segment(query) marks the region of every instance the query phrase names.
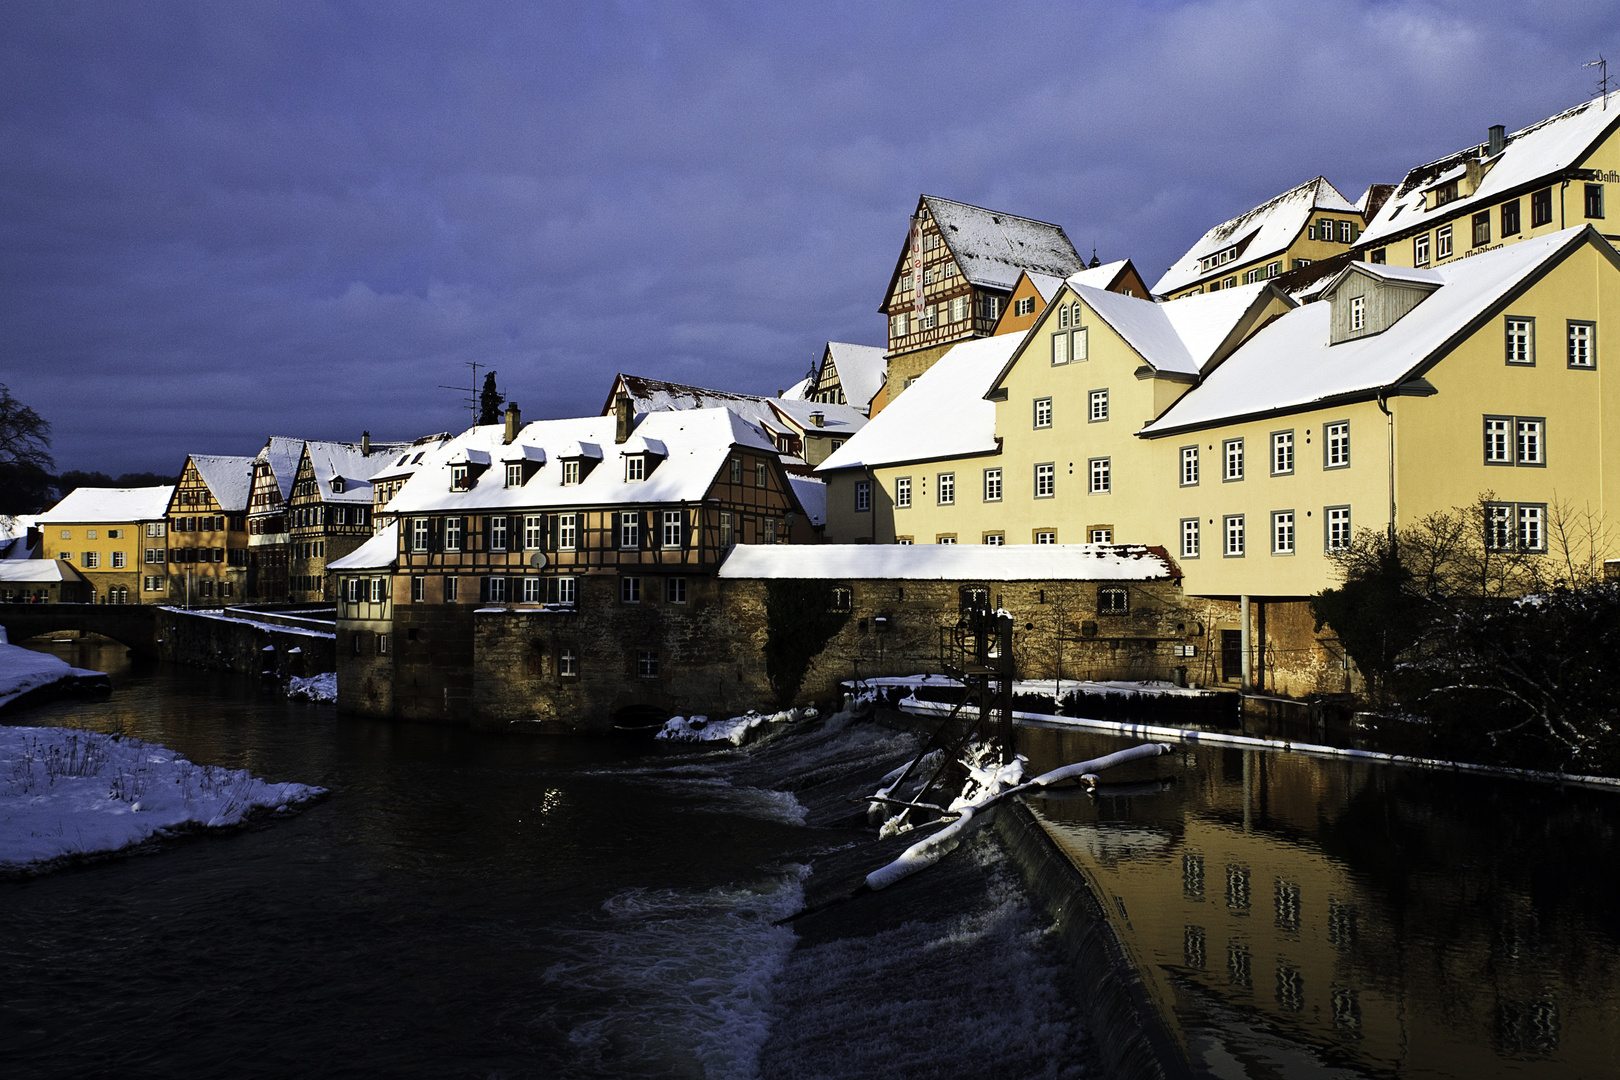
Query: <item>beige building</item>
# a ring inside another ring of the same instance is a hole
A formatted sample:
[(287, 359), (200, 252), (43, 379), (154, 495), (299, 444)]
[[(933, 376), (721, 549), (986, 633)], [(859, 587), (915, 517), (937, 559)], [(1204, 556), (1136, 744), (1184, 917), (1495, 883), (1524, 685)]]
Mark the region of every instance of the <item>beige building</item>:
[(1167, 300), (1261, 282), (1350, 251), (1363, 232), (1367, 203), (1388, 189), (1381, 186), (1369, 190), (1358, 203), (1351, 203), (1324, 178), (1319, 176), (1207, 231), (1153, 286), (1153, 293)]
[(252, 489), (254, 458), (195, 454), (188, 456), (166, 510), (168, 589), (167, 601), (192, 606), (218, 606), (247, 598), (248, 542), (247, 513)]
[(166, 508), (175, 489), (172, 485), (138, 488), (78, 488), (37, 519), (36, 526), (41, 532), (42, 558), (70, 564), (83, 575), (95, 602), (117, 604), (168, 603), (167, 531)]
[[(1509, 135), (1501, 124), (1490, 128), (1486, 141), (1411, 170), (1372, 220), (1356, 245), (1358, 256), (1374, 263), (1420, 268), (1439, 267), (1451, 261), (1588, 223), (1612, 241), (1620, 238), (1620, 228), (1608, 225), (1608, 206), (1617, 205), (1610, 196), (1620, 182), (1620, 93), (1581, 104)], [(1614, 111), (1606, 107), (1608, 100), (1618, 103)]]

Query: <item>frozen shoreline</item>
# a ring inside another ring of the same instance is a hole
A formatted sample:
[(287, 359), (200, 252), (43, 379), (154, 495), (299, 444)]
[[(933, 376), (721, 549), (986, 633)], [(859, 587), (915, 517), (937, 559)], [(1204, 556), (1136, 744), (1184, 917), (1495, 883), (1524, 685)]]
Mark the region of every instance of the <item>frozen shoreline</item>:
[(73, 683), (83, 680), (106, 680), (105, 673), (73, 667), (60, 658), (6, 643), (4, 627), (0, 627), (0, 711), (5, 709), (26, 695), (60, 684)]
[(322, 788), (294, 783), (269, 783), (244, 771), (196, 764), (163, 747), (113, 735), (61, 728), (0, 727), (0, 874), (42, 872), (70, 862), (125, 851), (153, 841), (188, 832), (232, 828), (265, 814), (283, 814), (326, 793)]

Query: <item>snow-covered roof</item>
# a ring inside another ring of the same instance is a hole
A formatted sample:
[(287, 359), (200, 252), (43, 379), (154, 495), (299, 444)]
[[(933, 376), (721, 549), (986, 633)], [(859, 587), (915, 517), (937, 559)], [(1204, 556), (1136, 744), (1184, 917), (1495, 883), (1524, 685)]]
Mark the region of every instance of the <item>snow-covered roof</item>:
[(227, 513), (246, 512), (251, 489), (254, 458), (237, 456), (191, 454), (190, 459), (222, 510)]
[(615, 401), (621, 392), (630, 397), (632, 411), (637, 414), (725, 407), (746, 421), (760, 428), (763, 436), (787, 433), (770, 404), (775, 399), (673, 383), (620, 373), (616, 377), (614, 387), (603, 410), (604, 415), (613, 414)]
[(790, 400), (803, 399), (809, 391), (814, 379), (814, 375), (808, 375), (780, 393), (779, 398)]
[(429, 453), (449, 441), (452, 436), (448, 433), (438, 433), (431, 436), (420, 438), (390, 454), (386, 459), (386, 463), (373, 473), (371, 477), (373, 484), (385, 480), (398, 480), (415, 472), (426, 459)]
[(327, 563), (328, 571), (379, 570), (392, 568), (397, 560), (398, 546), (398, 523), (389, 524), (348, 555)]
[[(1029, 279), (1044, 303), (1050, 303), (1065, 283), (1066, 279), (1058, 276), (1026, 271), (1025, 274)], [(1078, 278), (1090, 273), (1088, 270), (1072, 276)], [(1088, 277), (1086, 283), (1095, 283), (1094, 279)]]
[(39, 557), (41, 546), (40, 534), (36, 532), (33, 544), (27, 534), (11, 537), (0, 537), (0, 560), (34, 559)]
[(1022, 271), (1029, 270), (1066, 277), (1085, 266), (1061, 226), (924, 194), (921, 200), (939, 226), (940, 234), (963, 276), (973, 284), (1011, 291)]
[(1172, 265), (1152, 288), (1154, 294), (1164, 295), (1192, 284), (1207, 275), (1199, 266), (1203, 258), (1239, 244), (1245, 245), (1235, 261), (1246, 262), (1284, 252), (1305, 228), (1312, 210), (1357, 213), (1356, 208), (1323, 177), (1319, 176), (1211, 229)]
[[(1145, 436), (1160, 435), (1256, 415), (1290, 411), (1393, 386), (1416, 373), (1443, 346), (1542, 267), (1557, 260), (1581, 242), (1606, 243), (1588, 225), (1529, 240), (1447, 264), (1432, 272), (1445, 282), (1381, 334), (1330, 344), (1331, 303), (1316, 303), (1293, 309), (1252, 336), (1161, 416), (1141, 430)], [(1354, 262), (1354, 269), (1388, 274), (1388, 268)]]
[[(390, 443), (371, 443), (371, 454), (362, 454), (360, 444), (342, 442), (310, 441), (305, 444), (321, 500), (326, 502), (368, 504), (373, 500), (372, 477), (385, 470), (391, 471), (393, 464), (408, 444)], [(334, 491), (331, 480), (339, 476), (344, 480), (342, 492)]]
[[(1486, 158), (1488, 143), (1475, 145), (1410, 171), (1394, 194), (1385, 202), (1358, 242), (1361, 247), (1373, 246), (1412, 227), (1423, 227), (1426, 215), (1432, 219), (1449, 219), (1478, 205), (1488, 205), (1512, 191), (1579, 166), (1590, 150), (1603, 139), (1620, 120), (1620, 107), (1608, 112), (1601, 96), (1505, 136), (1505, 148), (1494, 160)], [(1490, 165), (1474, 193), (1426, 212), (1424, 192), (1449, 176), (1462, 175), (1470, 159)], [(1620, 92), (1610, 93), (1609, 100), (1620, 98)]]
[(83, 576), (70, 564), (65, 564), (60, 560), (32, 559), (0, 560), (0, 583), (41, 584), (64, 581), (82, 580)]
[(799, 502), (811, 524), (818, 527), (826, 523), (826, 483), (818, 479), (788, 473), (788, 479)]
[(277, 482), (283, 503), (289, 498), (305, 440), (289, 437), (271, 436), (255, 458), (256, 463), (267, 463)]
[(162, 520), (174, 490), (173, 484), (135, 488), (103, 488), (79, 487), (37, 518), (39, 524), (84, 523), (113, 523)]
[[(541, 467), (522, 486), (506, 487), (503, 470), (489, 470), (476, 477), (466, 490), (451, 490), (450, 462), (470, 450), (494, 454), (507, 453), (500, 424), (473, 428), (433, 451), (392, 500), (389, 511), (404, 514), (432, 511), (649, 503), (694, 502), (704, 498), (735, 444), (776, 454), (776, 446), (763, 433), (725, 407), (652, 412), (639, 419), (635, 435), (663, 444), (668, 454), (639, 481), (627, 481), (616, 455), (583, 473), (578, 484), (562, 485), (562, 468)], [(610, 415), (531, 422), (522, 428), (514, 442), (546, 448), (552, 459), (576, 456), (579, 448), (590, 447), (599, 458), (603, 448), (615, 448), (616, 418)]]
[(1108, 289), (1128, 264), (1129, 260), (1118, 260), (1118, 261), (1087, 268), (1069, 276), (1068, 280), (1069, 284), (1090, 286), (1101, 289)]
[(1128, 581), (1160, 580), (1177, 576), (1177, 570), (1162, 548), (1133, 545), (1088, 544), (1082, 545), (821, 545), (736, 545), (719, 568), (718, 577), (734, 579), (931, 580), (958, 581), (1064, 581), (1083, 580)]
[(884, 383), (887, 371), (886, 348), (839, 342), (828, 342), (826, 347), (837, 370), (845, 401), (863, 412), (869, 411), (870, 403)]
[[(770, 405), (783, 421), (799, 428), (814, 432), (824, 432), (838, 436), (848, 436), (861, 429), (868, 421), (865, 411), (853, 405), (796, 400), (770, 399)], [(822, 414), (823, 422), (819, 427), (810, 418), (814, 413)]]
[(823, 473), (847, 467), (865, 467), (995, 452), (997, 445), (995, 434), (995, 404), (983, 398), (1028, 333), (1013, 333), (958, 343), (839, 449), (817, 467)]

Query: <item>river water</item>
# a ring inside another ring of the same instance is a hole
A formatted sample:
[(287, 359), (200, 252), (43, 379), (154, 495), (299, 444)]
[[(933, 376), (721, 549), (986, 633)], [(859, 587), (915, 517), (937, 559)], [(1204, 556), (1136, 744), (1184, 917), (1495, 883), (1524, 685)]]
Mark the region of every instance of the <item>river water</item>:
[(771, 925), (803, 905), (809, 864), (838, 851), (862, 865), (871, 833), (854, 827), (835, 778), (878, 774), (910, 753), (911, 738), (869, 724), (720, 754), (651, 755), (645, 742), (548, 738), (340, 718), (332, 707), (290, 701), (238, 678), (184, 669), (131, 669), (118, 648), (75, 646), (57, 654), (114, 676), (110, 700), (57, 703), (8, 718), (8, 723), (113, 730), (167, 746), (194, 760), (327, 787), (332, 795), (296, 816), (243, 832), (178, 840), (142, 854), (0, 885), (0, 1077), (805, 1077), (961, 1075), (967, 1061), (996, 1062), (1008, 1076), (1085, 1076), (1091, 1052), (1074, 1010), (1076, 986), (1000, 851), (983, 835), (933, 878), (859, 912), (854, 933)]
[[(786, 928), (772, 921), (846, 887), (897, 851), (858, 826), (848, 799), (912, 752), (912, 738), (870, 724), (795, 735), (736, 752), (658, 756), (641, 743), (525, 736), (347, 718), (229, 676), (161, 668), (131, 670), (119, 649), (79, 646), (60, 655), (115, 676), (110, 700), (54, 703), (8, 722), (123, 731), (206, 762), (331, 788), (332, 795), (291, 819), (228, 835), (181, 839), (142, 854), (0, 885), (0, 1076), (6, 1077), (931, 1077), (1101, 1076), (1079, 1015), (1092, 973), (1071, 970), (988, 829), (934, 869)], [(1093, 886), (1198, 1075), (1216, 1077), (1614, 1077), (1620, 1068), (1620, 795), (1282, 754), (1188, 747), (1110, 774), (1100, 798), (1051, 797), (1031, 804)], [(1026, 726), (1019, 738), (1036, 771), (1120, 748), (1113, 737)]]

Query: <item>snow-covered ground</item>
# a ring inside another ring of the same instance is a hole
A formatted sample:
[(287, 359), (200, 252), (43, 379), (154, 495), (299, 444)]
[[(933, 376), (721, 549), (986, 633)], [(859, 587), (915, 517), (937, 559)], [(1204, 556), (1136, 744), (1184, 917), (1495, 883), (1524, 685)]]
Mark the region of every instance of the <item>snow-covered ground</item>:
[(335, 702), (337, 698), (337, 685), (335, 673), (329, 672), (307, 677), (294, 676), (290, 678), (286, 695), (291, 698), (302, 698), (317, 702)]
[(295, 783), (269, 783), (240, 770), (200, 766), (163, 747), (131, 739), (71, 729), (0, 726), (0, 872), (42, 868), (55, 860), (112, 852), (174, 833), (239, 825), (255, 812), (287, 813), (297, 805), (324, 794), (324, 789)]
[[(1209, 696), (1210, 691), (1176, 686), (1172, 683), (1158, 680), (1128, 681), (1122, 680), (1102, 681), (1048, 680), (1015, 680), (1013, 686), (1014, 695), (1035, 695), (1047, 697), (1058, 703), (1062, 697), (1073, 693), (1157, 696)], [(941, 688), (962, 686), (961, 682), (939, 674), (921, 674), (909, 676), (879, 677), (860, 680), (864, 698), (870, 698), (873, 691), (897, 687), (912, 689), (926, 687)]]
[(72, 667), (60, 658), (6, 643), (4, 627), (0, 627), (0, 707), (27, 692), (66, 679), (81, 676), (102, 674)]
[(751, 711), (744, 715), (722, 720), (710, 720), (707, 716), (671, 717), (655, 735), (655, 739), (683, 742), (708, 742), (721, 741), (741, 746), (751, 731), (765, 724), (782, 724), (814, 719), (820, 714), (813, 708), (797, 708), (771, 714), (763, 714)]

